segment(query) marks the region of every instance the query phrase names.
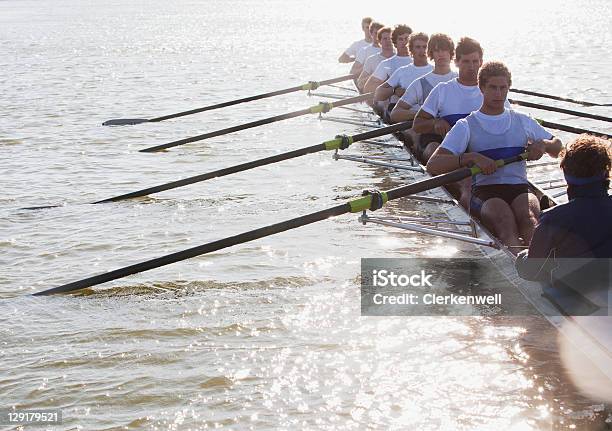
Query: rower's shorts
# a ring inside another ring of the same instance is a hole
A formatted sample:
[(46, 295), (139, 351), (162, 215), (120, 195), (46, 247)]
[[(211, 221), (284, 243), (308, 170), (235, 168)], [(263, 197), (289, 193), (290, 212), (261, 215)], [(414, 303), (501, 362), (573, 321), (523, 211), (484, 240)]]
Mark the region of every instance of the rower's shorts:
[(515, 198), (521, 195), (529, 192), (529, 188), (527, 184), (493, 184), (473, 187), (470, 202), (470, 213), (479, 218), (481, 217), (480, 212), (484, 203), (489, 199), (494, 198), (500, 198), (505, 201), (508, 205), (511, 205)]

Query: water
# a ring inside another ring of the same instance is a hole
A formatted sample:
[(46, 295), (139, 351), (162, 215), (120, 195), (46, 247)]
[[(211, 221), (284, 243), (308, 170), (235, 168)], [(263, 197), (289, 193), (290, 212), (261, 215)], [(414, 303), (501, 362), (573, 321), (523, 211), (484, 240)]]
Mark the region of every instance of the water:
[[(327, 140), (341, 132), (355, 133), (358, 128), (315, 120), (308, 116), (183, 146), (161, 154), (137, 153), (138, 149), (260, 118), (305, 108), (319, 102), (298, 93), (165, 122), (113, 128), (100, 126), (105, 119), (156, 116), (344, 74), (348, 68), (334, 60), (357, 36), (360, 17), (371, 14), (385, 23), (408, 22), (416, 31), (445, 31), (454, 38), (467, 34), (482, 41), (487, 59), (503, 59), (513, 70), (515, 87), (601, 102), (610, 102), (610, 5), (605, 1), (526, 2), (501, 9), (478, 1), (467, 11), (432, 15), (427, 5), (376, 11), (371, 3), (334, 4), (269, 1), (139, 2), (13, 1), (0, 1), (0, 81), (3, 97), (0, 133), (3, 186), (0, 208), (0, 408), (62, 408), (65, 420), (58, 429), (201, 429), (222, 426), (233, 428), (390, 429), (598, 429), (607, 416), (598, 403), (580, 395), (565, 376), (556, 351), (555, 332), (540, 319), (451, 318), (363, 318), (359, 316), (359, 261), (360, 257), (475, 256), (479, 252), (468, 245), (356, 223), (355, 216), (344, 216), (112, 282), (78, 296), (33, 298), (30, 293), (335, 205), (374, 187), (385, 189), (409, 180), (411, 175), (334, 160), (325, 152), (127, 202), (94, 206), (85, 203)], [(538, 114), (547, 119), (610, 133), (606, 124), (552, 113)], [(432, 211), (430, 204), (391, 204), (385, 211)], [(17, 208), (62, 203), (60, 208), (31, 212)], [(588, 108), (589, 112), (611, 115), (609, 108)]]

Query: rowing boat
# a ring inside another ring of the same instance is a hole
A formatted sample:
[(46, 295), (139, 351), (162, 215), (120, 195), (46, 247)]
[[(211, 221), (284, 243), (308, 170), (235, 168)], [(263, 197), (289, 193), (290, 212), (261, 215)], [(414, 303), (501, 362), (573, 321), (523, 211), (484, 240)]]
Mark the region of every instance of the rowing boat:
[[(374, 216), (364, 212), (360, 220), (363, 224), (372, 223), (471, 243), (476, 245), (484, 257), (490, 260), (504, 276), (540, 314), (544, 316), (562, 335), (561, 339), (569, 342), (562, 345), (561, 354), (564, 350), (579, 351), (599, 371), (597, 378), (607, 378), (612, 383), (612, 320), (608, 304), (608, 292), (598, 292), (599, 298), (595, 295), (583, 296), (574, 292), (570, 298), (559, 295), (557, 291), (547, 284), (520, 279), (515, 269), (516, 251), (508, 247), (492, 234), (478, 219), (471, 216), (468, 211), (459, 204), (457, 199), (448, 188), (443, 188), (444, 197), (430, 198), (430, 201), (438, 202), (439, 208), (449, 219), (433, 220), (429, 218)], [(401, 132), (396, 132), (393, 139), (396, 143), (400, 143), (407, 152), (411, 170), (418, 170), (425, 176), (429, 176), (411, 143)], [(406, 169), (405, 165), (392, 163), (398, 158), (392, 158), (390, 163), (383, 161), (379, 158), (336, 155), (335, 159), (342, 159), (401, 169)], [(549, 195), (533, 181), (529, 181), (529, 188), (537, 196), (542, 210), (558, 204), (555, 196)], [(385, 124), (380, 117), (376, 116), (380, 128)], [(567, 363), (575, 360), (571, 358), (564, 362), (570, 367)], [(589, 309), (589, 313), (584, 313), (584, 309)]]

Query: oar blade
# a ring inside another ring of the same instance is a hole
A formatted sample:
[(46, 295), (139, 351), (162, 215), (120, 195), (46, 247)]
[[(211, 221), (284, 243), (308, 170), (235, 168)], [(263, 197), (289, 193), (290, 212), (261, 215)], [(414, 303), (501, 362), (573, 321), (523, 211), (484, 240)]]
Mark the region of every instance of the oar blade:
[(101, 124), (104, 126), (111, 126), (132, 125), (140, 124), (142, 123), (149, 122), (149, 119), (140, 119), (136, 118), (138, 119), (114, 119), (108, 120)]
[(63, 206), (61, 205), (50, 205), (48, 206), (41, 206), (27, 207), (23, 207), (19, 209), (21, 210), (40, 210), (44, 209), (57, 208)]

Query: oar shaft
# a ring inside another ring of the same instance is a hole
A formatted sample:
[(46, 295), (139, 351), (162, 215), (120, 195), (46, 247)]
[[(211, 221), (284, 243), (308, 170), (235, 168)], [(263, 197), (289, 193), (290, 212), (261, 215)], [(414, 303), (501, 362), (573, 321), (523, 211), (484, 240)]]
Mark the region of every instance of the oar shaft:
[(94, 204), (119, 201), (148, 195), (212, 179), (240, 172), (289, 159), (320, 151), (325, 150), (325, 143), (315, 145), (292, 151), (251, 161), (225, 168), (175, 181), (160, 185), (147, 188), (95, 202)]
[(610, 135), (604, 133), (586, 129), (574, 127), (552, 122), (547, 121), (538, 119), (537, 121), (544, 127), (576, 134), (583, 134), (583, 133), (600, 136), (606, 139), (612, 139)]
[(353, 135), (353, 142), (356, 142), (370, 139), (401, 131), (408, 129), (412, 127), (412, 120), (401, 122), (393, 125)]
[(527, 107), (545, 110), (549, 111), (554, 112), (562, 113), (575, 116), (609, 122), (612, 122), (612, 118), (599, 115), (581, 112), (572, 110), (544, 105), (523, 101), (519, 101), (511, 99), (508, 99), (511, 104)]
[[(264, 227), (164, 256), (80, 280), (36, 293), (35, 296), (65, 293), (93, 286), (201, 255), (268, 236), (351, 212), (359, 212), (370, 208), (372, 201), (372, 196), (366, 196), (343, 204)], [(466, 178), (479, 173), (480, 169), (476, 167), (464, 168), (452, 172), (400, 187), (382, 193), (384, 202), (424, 191)], [(496, 161), (497, 165), (501, 166), (525, 159), (526, 153), (509, 159)]]
[(516, 93), (540, 97), (555, 100), (568, 102), (578, 104), (585, 106), (601, 106), (600, 104), (589, 102), (576, 100), (574, 99), (546, 94), (533, 91), (512, 88), (508, 91)]
[(228, 134), (243, 130), (249, 129), (276, 122), (301, 116), (310, 113), (310, 109), (305, 109), (303, 110), (297, 111), (251, 122), (226, 128), (203, 134), (190, 137), (151, 147), (139, 150), (141, 152), (155, 152), (166, 149), (194, 142)]
[(327, 219), (328, 218), (348, 213), (351, 209), (347, 203), (306, 215), (253, 230), (230, 237), (167, 255), (94, 276), (33, 294), (37, 296), (71, 292), (100, 284), (184, 260), (222, 249), (268, 236)]
[[(298, 91), (304, 90), (305, 85), (300, 85), (280, 90), (269, 92), (234, 100), (223, 102), (216, 104), (190, 110), (149, 119), (148, 122), (158, 122), (170, 119), (194, 114), (207, 111), (218, 109), (235, 105), (263, 99), (273, 97)], [(339, 77), (317, 82), (316, 85), (321, 86), (345, 81), (353, 78), (353, 75), (345, 75)]]
[[(283, 153), (251, 161), (210, 172), (155, 186), (94, 202), (94, 204), (119, 201), (148, 195), (220, 177), (229, 175), (240, 172), (306, 155), (329, 149), (326, 143), (322, 143)], [(412, 123), (411, 121), (407, 121), (390, 126), (354, 135), (351, 137), (352, 142), (356, 142), (381, 136), (410, 128)]]
[[(260, 126), (313, 113), (313, 107), (300, 110), (243, 124), (183, 139), (143, 149), (139, 152), (154, 152), (182, 145), (223, 135)], [(327, 103), (332, 107), (337, 107), (360, 102), (372, 97), (372, 93), (362, 95), (337, 101)]]

